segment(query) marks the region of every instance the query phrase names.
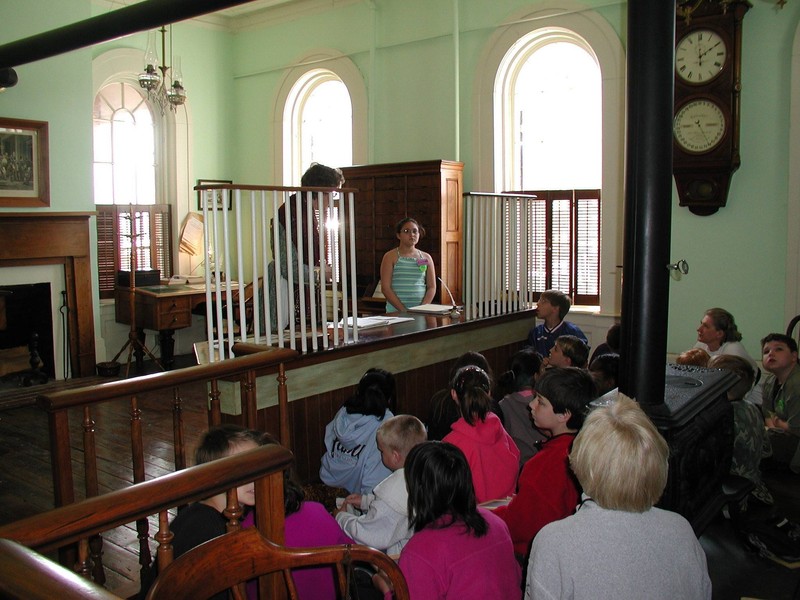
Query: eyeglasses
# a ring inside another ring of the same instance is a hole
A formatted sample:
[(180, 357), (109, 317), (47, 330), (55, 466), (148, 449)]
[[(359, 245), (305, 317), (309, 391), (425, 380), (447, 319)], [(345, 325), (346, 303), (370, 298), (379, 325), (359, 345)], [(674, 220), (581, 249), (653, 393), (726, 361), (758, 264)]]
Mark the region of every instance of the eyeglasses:
[(417, 229), (411, 229), (405, 228), (407, 229), (403, 229), (400, 231), (404, 234), (419, 234), (419, 230)]

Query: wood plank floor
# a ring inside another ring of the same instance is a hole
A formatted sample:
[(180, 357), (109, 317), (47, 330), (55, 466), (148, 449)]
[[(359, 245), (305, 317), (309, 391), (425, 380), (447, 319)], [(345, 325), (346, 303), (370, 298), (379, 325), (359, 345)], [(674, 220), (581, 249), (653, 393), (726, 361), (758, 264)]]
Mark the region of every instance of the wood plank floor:
[[(53, 509), (53, 488), (46, 414), (35, 406), (25, 406), (0, 411), (0, 524)], [(132, 485), (133, 474), (130, 459), (129, 425), (130, 419), (130, 405), (128, 401), (115, 401), (101, 406), (92, 414), (96, 422), (99, 480), (102, 493)], [(147, 393), (137, 399), (142, 412), (146, 478), (150, 479), (174, 471), (174, 459), (172, 439), (172, 398)], [(104, 552), (108, 589), (126, 598), (138, 591), (138, 539), (132, 524), (112, 531), (105, 535)], [(207, 427), (205, 383), (181, 387), (187, 449), (190, 461), (199, 438)], [(82, 410), (70, 411), (71, 438), (73, 453), (73, 464), (79, 497), (83, 498)], [(151, 535), (158, 529), (155, 517), (151, 521)]]

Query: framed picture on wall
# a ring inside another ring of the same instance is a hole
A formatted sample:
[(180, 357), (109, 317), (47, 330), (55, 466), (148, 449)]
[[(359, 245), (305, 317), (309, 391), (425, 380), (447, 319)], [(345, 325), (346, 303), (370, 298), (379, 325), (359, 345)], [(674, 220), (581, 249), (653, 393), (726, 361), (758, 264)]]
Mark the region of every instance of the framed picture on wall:
[[(227, 196), (227, 207), (225, 207), (225, 195), (222, 190), (198, 190), (198, 211), (202, 211), (205, 203), (208, 205), (208, 210), (217, 210), (232, 209), (232, 192), (228, 191)], [(223, 184), (233, 184), (232, 180), (197, 179), (197, 186), (201, 186)]]
[(0, 207), (50, 207), (49, 182), (48, 122), (5, 118), (0, 118)]

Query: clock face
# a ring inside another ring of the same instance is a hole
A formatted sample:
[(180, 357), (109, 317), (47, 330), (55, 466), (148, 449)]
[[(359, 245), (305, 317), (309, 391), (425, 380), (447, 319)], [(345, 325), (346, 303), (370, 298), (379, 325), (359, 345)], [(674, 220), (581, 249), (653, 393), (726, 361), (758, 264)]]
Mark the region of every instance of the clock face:
[(688, 153), (695, 154), (702, 154), (710, 151), (720, 144), (726, 131), (726, 120), (721, 108), (712, 100), (700, 99), (689, 102), (681, 107), (675, 116), (673, 124), (674, 137), (681, 149)]
[(698, 29), (688, 33), (678, 42), (675, 52), (675, 65), (676, 73), (683, 81), (693, 84), (700, 84), (708, 82), (718, 76), (725, 66), (727, 57), (727, 46), (722, 37), (713, 31), (706, 29)]

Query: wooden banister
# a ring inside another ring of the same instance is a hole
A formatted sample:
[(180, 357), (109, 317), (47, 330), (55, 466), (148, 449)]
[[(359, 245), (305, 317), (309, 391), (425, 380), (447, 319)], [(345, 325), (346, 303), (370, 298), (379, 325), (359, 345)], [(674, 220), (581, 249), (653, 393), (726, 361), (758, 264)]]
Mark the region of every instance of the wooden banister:
[(0, 597), (33, 600), (57, 598), (61, 600), (119, 600), (119, 597), (73, 572), (55, 563), (45, 559), (33, 550), (10, 540), (0, 538)]
[[(0, 597), (33, 599), (66, 598), (117, 598), (37, 554), (79, 541), (81, 547), (76, 569), (89, 576), (88, 545), (85, 540), (122, 524), (144, 519), (158, 512), (161, 523), (166, 525), (166, 510), (226, 491), (230, 494), (239, 486), (252, 481), (255, 485), (256, 528), (263, 536), (283, 542), (284, 521), (283, 472), (292, 462), (293, 456), (287, 449), (276, 445), (268, 445), (171, 474), (121, 490), (65, 506), (0, 527)], [(169, 534), (158, 541), (166, 546), (172, 541)], [(171, 548), (165, 554), (164, 568), (170, 562)], [(232, 514), (240, 509), (236, 506)]]
[[(37, 405), (48, 413), (52, 471), (54, 486), (54, 504), (59, 507), (75, 501), (75, 487), (72, 464), (68, 409), (82, 406), (85, 412), (86, 466), (88, 477), (93, 477), (96, 467), (93, 442), (94, 434), (94, 424), (91, 419), (90, 407), (112, 400), (127, 399), (131, 401), (131, 424), (132, 464), (135, 482), (143, 480), (143, 471), (140, 463), (141, 455), (141, 414), (136, 403), (136, 396), (149, 392), (168, 391), (173, 397), (173, 422), (176, 469), (186, 466), (185, 447), (183, 437), (179, 387), (183, 385), (201, 381), (211, 381), (209, 426), (221, 423), (219, 395), (217, 380), (228, 378), (246, 380), (249, 372), (262, 371), (293, 360), (299, 355), (297, 351), (286, 349), (267, 349), (262, 352), (215, 363), (79, 388), (71, 389), (37, 396)], [(254, 410), (252, 403), (243, 407), (245, 411), (244, 418), (247, 423), (255, 422), (256, 416), (245, 413)], [(95, 488), (91, 487), (87, 489), (87, 495), (96, 494)]]
[[(257, 525), (271, 539), (283, 539), (282, 521), (269, 520), (276, 513), (283, 515), (282, 473), (292, 462), (292, 454), (282, 446), (270, 445), (170, 474), (125, 488), (13, 522), (0, 527), (0, 538), (11, 539), (41, 552), (47, 552), (87, 537), (187, 503), (203, 499), (255, 480), (256, 496), (260, 518), (263, 512), (268, 520), (258, 520)], [(266, 497), (270, 498), (271, 505), (262, 507), (260, 503)], [(275, 497), (278, 487), (281, 491), (280, 498)], [(266, 486), (259, 483), (262, 479), (266, 480)]]

